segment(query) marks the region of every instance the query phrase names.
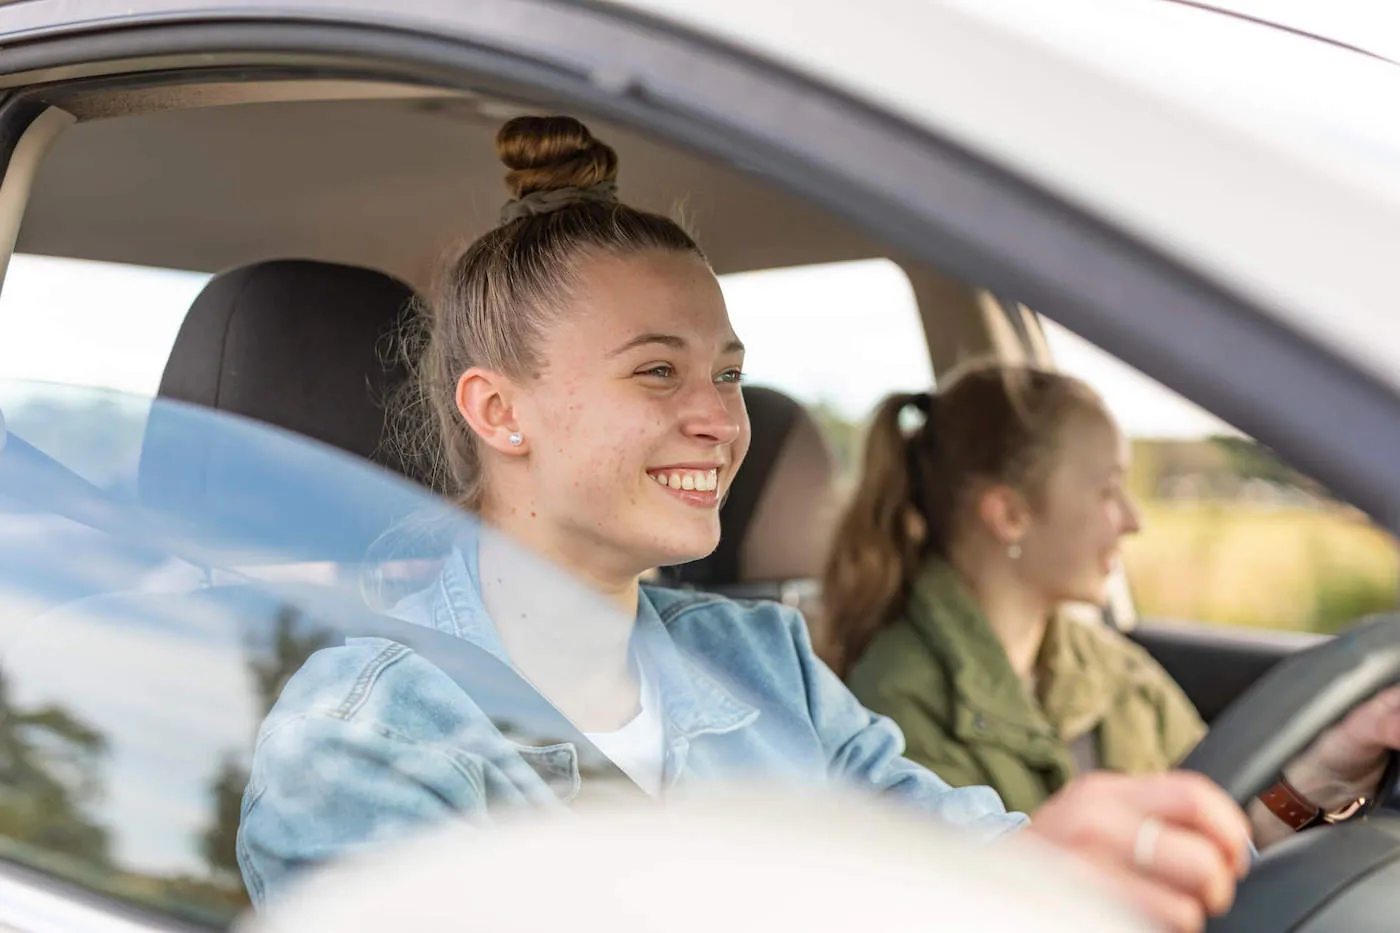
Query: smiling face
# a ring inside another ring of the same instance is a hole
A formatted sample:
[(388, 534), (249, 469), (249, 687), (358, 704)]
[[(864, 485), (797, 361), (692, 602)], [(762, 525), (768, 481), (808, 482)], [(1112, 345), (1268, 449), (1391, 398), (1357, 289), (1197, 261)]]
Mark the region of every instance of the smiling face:
[(1105, 418), (1082, 414), (1062, 426), (1054, 465), (1047, 477), (1036, 508), (1031, 508), (1018, 568), (1025, 579), (1054, 603), (1073, 601), (1103, 604), (1107, 599), (1107, 583), (1117, 563), (1121, 538), (1140, 529), (1139, 511), (1123, 484), (1128, 461), (1127, 444), (1116, 427)]
[(739, 384), (744, 349), (732, 330), (718, 282), (712, 272), (693, 255), (650, 252), (626, 257), (595, 256), (584, 260), (564, 311), (545, 327), (539, 347), (542, 370), (511, 393), (511, 408), (526, 448), (489, 479), (494, 521), (573, 567), (596, 577), (634, 576), (649, 568), (695, 560), (713, 551), (720, 539), (719, 506), (749, 446), (749, 424)]

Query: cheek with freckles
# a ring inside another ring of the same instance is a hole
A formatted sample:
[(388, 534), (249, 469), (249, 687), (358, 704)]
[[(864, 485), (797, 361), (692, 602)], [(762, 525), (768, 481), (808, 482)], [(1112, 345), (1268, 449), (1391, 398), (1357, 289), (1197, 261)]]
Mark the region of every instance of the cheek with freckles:
[(584, 404), (566, 397), (543, 422), (544, 430), (537, 446), (538, 479), (543, 497), (559, 501), (571, 511), (608, 512), (635, 500), (647, 463), (648, 452), (655, 441), (655, 429), (647, 420), (625, 417), (616, 405)]

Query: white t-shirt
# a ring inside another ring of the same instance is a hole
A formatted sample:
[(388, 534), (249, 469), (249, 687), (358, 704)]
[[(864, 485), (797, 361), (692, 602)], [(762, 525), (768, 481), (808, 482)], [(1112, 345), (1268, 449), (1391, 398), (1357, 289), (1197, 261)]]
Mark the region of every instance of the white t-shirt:
[(640, 694), (640, 711), (633, 719), (619, 729), (609, 732), (584, 732), (585, 736), (604, 754), (639, 785), (649, 795), (656, 796), (661, 788), (664, 765), (665, 735), (657, 687), (648, 677), (644, 667), (639, 666)]

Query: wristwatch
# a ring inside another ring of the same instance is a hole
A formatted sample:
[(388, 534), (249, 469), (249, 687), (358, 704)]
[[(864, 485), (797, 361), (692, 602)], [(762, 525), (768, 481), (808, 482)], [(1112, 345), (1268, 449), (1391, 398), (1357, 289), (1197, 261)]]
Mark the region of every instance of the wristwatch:
[(1316, 806), (1293, 787), (1281, 773), (1276, 782), (1259, 795), (1259, 799), (1271, 813), (1296, 832), (1311, 828), (1319, 825), (1342, 822), (1355, 816), (1368, 802), (1367, 797), (1358, 798), (1340, 809), (1329, 813)]
[(1325, 824), (1333, 824), (1368, 815), (1396, 782), (1400, 769), (1400, 755), (1392, 752), (1389, 757), (1375, 796), (1361, 797), (1332, 812), (1325, 812), (1297, 791), (1281, 773), (1275, 783), (1259, 795), (1259, 799), (1271, 813), (1296, 832)]

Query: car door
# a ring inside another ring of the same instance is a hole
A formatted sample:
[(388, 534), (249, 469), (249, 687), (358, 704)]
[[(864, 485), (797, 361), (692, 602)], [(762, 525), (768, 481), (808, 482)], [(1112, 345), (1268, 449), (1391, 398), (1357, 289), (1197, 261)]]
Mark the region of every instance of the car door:
[[(1400, 460), (1400, 399), (1355, 366), (1282, 326), (1264, 301), (1251, 302), (1189, 264), (1163, 261), (1162, 248), (1122, 233), (1008, 168), (1013, 152), (995, 160), (873, 94), (783, 64), (783, 55), (756, 53), (757, 38), (780, 41), (780, 31), (746, 19), (742, 5), (724, 7), (732, 28), (696, 32), (659, 7), (643, 17), (609, 6), (537, 4), (389, 3), (303, 4), (292, 17), (283, 3), (247, 3), (237, 9), (198, 0), (70, 4), (39, 1), (0, 6), (0, 39), (10, 94), (0, 112), (6, 171), (0, 186), (1, 229), (12, 239), (39, 161), (38, 120), (66, 105), (97, 121), (114, 113), (91, 105), (95, 89), (146, 90), (211, 67), (226, 82), (263, 69), (467, 87), (487, 86), (561, 109), (586, 107), (705, 156), (743, 167), (815, 205), (871, 229), (912, 255), (967, 279), (1024, 296), (1030, 304), (1098, 336), (1123, 357), (1226, 412), (1293, 460), (1318, 465), (1318, 476), (1376, 515), (1395, 515), (1396, 489), (1390, 464)], [(191, 922), (220, 927), (229, 915), (195, 918), (161, 907), (169, 888), (153, 892), (130, 877), (118, 891), (80, 870), (56, 870), (52, 851), (27, 852), (26, 868), (0, 872), (11, 897), (0, 898), (0, 920), (20, 929), (36, 929), (58, 917), (74, 928), (138, 924), (163, 930)], [(919, 4), (920, 42), (952, 42), (960, 32), (943, 33)], [(981, 61), (988, 87), (1007, 77), (1004, 57), (992, 54)], [(1237, 357), (1248, 346), (1251, 362), (1247, 379), (1221, 365)], [(159, 706), (177, 715), (187, 709), (171, 695)], [(958, 59), (956, 44), (923, 52)], [(1200, 325), (1191, 334), (1170, 323), (1184, 317)], [(255, 712), (233, 722), (229, 734), (256, 720)], [(89, 698), (88, 708), (113, 714), (110, 705)], [(245, 693), (240, 713), (247, 714), (258, 697)], [(881, 24), (871, 17), (860, 24), (876, 36)], [(1340, 404), (1350, 413), (1344, 422), (1332, 416)], [(1071, 112), (1091, 103), (1080, 93)], [(1302, 170), (1281, 158), (1279, 171)], [(119, 96), (129, 108), (142, 94)], [(234, 644), (225, 630), (215, 647)], [(174, 666), (186, 678), (198, 671)]]

